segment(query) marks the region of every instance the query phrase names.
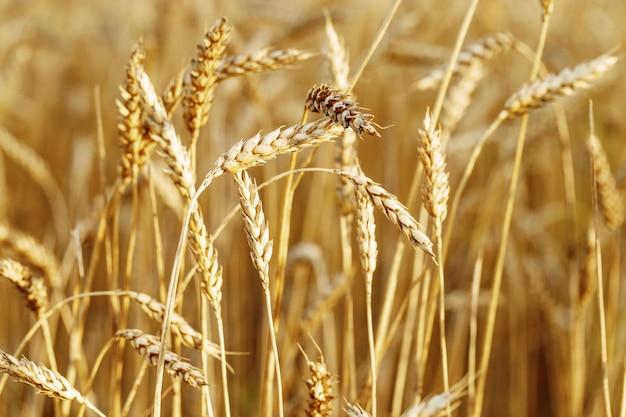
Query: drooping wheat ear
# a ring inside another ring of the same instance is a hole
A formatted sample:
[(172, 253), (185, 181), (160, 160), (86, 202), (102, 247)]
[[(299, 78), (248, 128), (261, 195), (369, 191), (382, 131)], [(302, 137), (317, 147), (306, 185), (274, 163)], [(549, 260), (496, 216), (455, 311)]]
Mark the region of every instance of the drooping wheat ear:
[(41, 272), (42, 275), (51, 286), (56, 288), (59, 284), (59, 268), (58, 263), (54, 255), (39, 242), (35, 239), (17, 230), (11, 228), (4, 224), (0, 224), (0, 249), (7, 251), (8, 256), (16, 258), (21, 262), (30, 266)]
[(187, 73), (187, 68), (183, 68), (171, 79), (161, 95), (162, 101), (167, 114), (170, 118), (183, 99), (185, 77)]
[[(220, 353), (219, 346), (213, 343), (208, 340), (204, 340), (201, 333), (196, 330), (181, 316), (173, 311), (171, 318), (171, 330), (182, 342), (186, 346), (200, 350), (202, 349), (209, 353), (209, 355), (215, 358), (220, 358)], [(139, 306), (147, 315), (158, 323), (162, 323), (165, 311), (165, 305), (146, 294), (131, 291), (124, 293)]]
[(191, 132), (197, 132), (207, 122), (210, 109), (214, 99), (214, 95), (217, 79), (216, 67), (223, 56), (225, 49), (230, 37), (231, 28), (227, 23), (226, 18), (220, 18), (206, 33), (202, 43), (197, 46), (197, 54), (192, 62), (183, 102), (184, 108), (184, 117), (187, 129)]
[[(129, 341), (132, 347), (152, 366), (156, 366), (158, 361), (161, 341), (157, 336), (143, 333), (140, 329), (125, 329), (116, 332), (116, 338), (123, 338)], [(191, 365), (173, 352), (165, 350), (165, 370), (172, 376), (181, 380), (195, 388), (199, 388), (204, 385), (208, 385), (205, 376), (201, 370)]]
[(371, 417), (371, 415), (366, 411), (358, 404), (352, 404), (346, 400), (345, 401), (344, 410), (346, 414), (350, 417)]
[(423, 184), (423, 191), (422, 196), (425, 209), (435, 220), (439, 228), (447, 216), (447, 205), (450, 191), (449, 174), (446, 170), (446, 164), (441, 139), (441, 131), (435, 128), (430, 111), (427, 110), (424, 121), (424, 127), (419, 129), (418, 154), (421, 162), (424, 167), (425, 176)]
[(464, 378), (453, 386), (448, 390), (436, 395), (434, 395), (421, 401), (417, 404), (411, 407), (404, 412), (401, 417), (438, 417), (445, 415), (447, 408), (454, 409), (460, 405), (460, 399), (466, 394), (467, 384), (467, 378)]
[[(349, 89), (350, 85), (348, 78), (350, 69), (348, 53), (345, 49), (343, 40), (336, 31), (329, 15), (325, 12), (326, 24), (326, 32), (328, 40), (328, 50), (327, 54), (331, 77), (333, 83), (343, 90)], [(335, 168), (350, 172), (358, 173), (357, 154), (357, 134), (352, 130), (346, 130), (336, 144), (335, 161)], [(336, 179), (336, 191), (337, 193), (342, 215), (351, 217), (357, 207), (357, 200), (354, 185), (344, 178), (339, 176)]]
[(361, 174), (357, 175), (339, 170), (338, 174), (348, 179), (355, 184), (358, 190), (365, 193), (371, 200), (375, 207), (382, 211), (390, 222), (398, 227), (405, 235), (409, 241), (414, 247), (422, 250), (429, 255), (436, 261), (435, 255), (433, 251), (433, 244), (426, 234), (421, 231), (419, 224), (404, 205), (400, 203), (397, 197), (385, 190), (380, 184), (376, 183), (366, 176)]
[(304, 61), (309, 59), (315, 55), (314, 53), (301, 51), (296, 49), (272, 50), (268, 48), (265, 48), (251, 53), (226, 57), (219, 62), (215, 70), (218, 82), (234, 77), (244, 75), (250, 73), (255, 73), (283, 68), (289, 65)]
[(11, 259), (3, 258), (0, 261), (0, 275), (6, 278), (17, 287), (19, 291), (23, 293), (30, 309), (39, 317), (47, 310), (48, 304), (48, 297), (46, 285), (43, 278), (34, 274), (31, 269), (20, 263)]
[(269, 288), (269, 262), (271, 258), (273, 241), (269, 237), (269, 232), (268, 223), (265, 217), (261, 201), (256, 184), (250, 177), (246, 169), (233, 174), (239, 194), (241, 209), (247, 239), (250, 249), (250, 253), (253, 264), (259, 273), (262, 284), (265, 289)]
[(330, 88), (327, 84), (312, 87), (309, 91), (305, 103), (305, 108), (310, 111), (320, 113), (339, 123), (346, 128), (351, 128), (356, 132), (360, 134), (367, 132), (368, 134), (380, 137), (372, 122), (374, 117), (372, 114), (362, 113), (363, 108), (359, 107), (356, 102), (347, 101), (347, 96), (338, 90)]
[(605, 151), (597, 137), (592, 133), (587, 138), (586, 145), (590, 154), (593, 159), (593, 165), (594, 171), (593, 176), (597, 190), (599, 207), (603, 218), (607, 226), (612, 230), (616, 230), (624, 223), (624, 205), (612, 174), (609, 162)]
[(207, 176), (205, 181), (210, 178), (211, 180), (225, 172), (234, 173), (238, 171), (261, 165), (281, 154), (299, 151), (306, 148), (317, 146), (322, 143), (330, 141), (345, 131), (339, 124), (327, 119), (321, 119), (304, 125), (299, 124), (286, 128), (279, 128), (262, 136), (260, 133), (246, 140), (239, 141), (217, 159), (214, 169)]
[(0, 351), (0, 372), (7, 374), (19, 382), (29, 385), (37, 389), (37, 392), (52, 398), (63, 400), (74, 401), (89, 408), (100, 416), (104, 417), (104, 414), (100, 411), (84, 396), (79, 391), (73, 387), (67, 379), (57, 372), (43, 366), (38, 365), (24, 357), (19, 359), (1, 350)]
[(116, 100), (118, 111), (118, 122), (117, 126), (122, 152), (120, 167), (120, 174), (123, 188), (132, 181), (134, 166), (138, 169), (146, 163), (154, 144), (149, 135), (144, 135), (143, 124), (143, 109), (141, 104), (140, 89), (137, 77), (138, 68), (142, 66), (145, 60), (145, 55), (142, 44), (138, 43), (133, 48), (129, 63), (126, 68), (126, 78), (124, 84), (119, 86), (120, 98)]
[[(140, 91), (147, 115), (149, 133), (159, 146), (168, 167), (170, 176), (184, 200), (188, 202), (195, 193), (194, 176), (192, 172), (189, 155), (177, 135), (160, 98), (156, 94), (154, 87), (144, 69), (140, 68), (138, 76)], [(211, 302), (214, 309), (218, 309), (221, 301), (221, 293), (222, 279), (221, 268), (217, 260), (217, 251), (208, 235), (201, 211), (195, 204), (189, 223), (189, 237), (190, 247), (202, 275), (202, 287)]]
[(374, 206), (368, 195), (362, 191), (358, 192), (357, 221), (356, 235), (359, 248), (362, 267), (367, 279), (371, 279), (371, 277), (376, 268), (378, 252), (377, 243), (375, 233), (376, 226), (374, 216)]
[(309, 394), (308, 407), (305, 414), (309, 417), (328, 417), (332, 412), (332, 402), (335, 397), (332, 392), (332, 388), (334, 384), (332, 380), (332, 375), (327, 369), (323, 359), (320, 361), (309, 361), (307, 357), (308, 368), (311, 374), (309, 378), (305, 382), (309, 390)]
[[(453, 79), (462, 79), (466, 77), (466, 73), (479, 63), (483, 64), (497, 55), (512, 48), (515, 42), (515, 37), (511, 34), (507, 32), (499, 32), (469, 45), (461, 51), (455, 64), (452, 75)], [(440, 84), (444, 77), (447, 70), (445, 65), (434, 70), (414, 84), (416, 89), (423, 90), (435, 88)]]
[(543, 107), (546, 103), (554, 101), (561, 97), (571, 95), (581, 90), (587, 89), (604, 76), (617, 63), (618, 57), (603, 55), (591, 61), (577, 65), (574, 69), (567, 68), (556, 74), (550, 74), (543, 79), (535, 81), (521, 88), (509, 98), (499, 116), (501, 120), (514, 118), (525, 114), (531, 110)]
[(463, 73), (462, 77), (453, 80), (446, 94), (440, 118), (440, 122), (443, 130), (447, 132), (453, 132), (465, 114), (471, 103), (473, 94), (479, 82), (483, 77), (485, 73), (485, 64), (481, 61), (477, 61), (469, 66)]

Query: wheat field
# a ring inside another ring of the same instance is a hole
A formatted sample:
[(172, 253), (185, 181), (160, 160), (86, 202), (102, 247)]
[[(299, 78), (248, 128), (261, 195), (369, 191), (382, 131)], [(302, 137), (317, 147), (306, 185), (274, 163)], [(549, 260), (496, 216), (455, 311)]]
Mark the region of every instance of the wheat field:
[(484, 416), (626, 417), (626, 323), (622, 241), (626, 179), (626, 73), (623, 60), (625, 2), (621, 0), (451, 0), (311, 1), (255, 0), (207, 1), (1, 0), (0, 5), (0, 416), (136, 416), (379, 417)]

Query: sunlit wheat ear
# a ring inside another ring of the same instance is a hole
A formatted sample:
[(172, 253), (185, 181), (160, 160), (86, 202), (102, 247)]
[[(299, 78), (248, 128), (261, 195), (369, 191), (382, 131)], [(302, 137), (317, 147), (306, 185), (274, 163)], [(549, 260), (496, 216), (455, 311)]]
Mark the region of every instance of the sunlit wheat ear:
[(138, 69), (143, 65), (145, 58), (142, 44), (138, 43), (133, 47), (129, 64), (127, 65), (125, 83), (119, 86), (120, 98), (116, 100), (118, 111), (118, 122), (117, 126), (119, 139), (121, 144), (122, 155), (120, 167), (120, 173), (123, 187), (132, 181), (133, 165), (139, 168), (145, 164), (154, 145), (149, 135), (144, 135), (143, 125), (143, 109), (139, 92), (140, 88), (137, 76)]
[(421, 162), (424, 167), (425, 176), (423, 184), (423, 202), (427, 212), (438, 222), (438, 228), (447, 216), (447, 205), (450, 191), (449, 174), (446, 170), (446, 164), (441, 139), (441, 131), (434, 126), (431, 114), (427, 111), (424, 121), (424, 127), (419, 129), (418, 154)]
[[(514, 36), (507, 32), (499, 32), (469, 45), (461, 51), (454, 65), (452, 75), (453, 79), (462, 79), (467, 77), (467, 72), (471, 71), (478, 64), (484, 64), (495, 56), (507, 50), (511, 49), (515, 42)], [(443, 66), (434, 70), (415, 84), (415, 88), (422, 90), (436, 88), (440, 84), (444, 77), (447, 70), (447, 66)]]
[[(156, 366), (158, 361), (161, 341), (156, 336), (145, 334), (141, 331), (137, 329), (126, 329), (116, 332), (116, 338), (123, 338), (129, 341), (131, 345), (139, 355), (143, 357), (150, 365)], [(164, 353), (165, 359), (165, 370), (174, 377), (181, 380), (195, 388), (199, 388), (204, 385), (208, 385), (204, 375), (200, 369), (193, 366), (171, 351), (166, 350)]]
[(332, 392), (332, 388), (335, 382), (332, 381), (333, 375), (327, 369), (323, 360), (319, 361), (311, 361), (307, 359), (307, 364), (310, 372), (310, 376), (305, 382), (309, 390), (308, 408), (306, 410), (307, 417), (328, 417), (332, 412), (332, 402), (335, 397)]
[(359, 405), (357, 404), (352, 404), (346, 400), (345, 401), (344, 410), (346, 414), (350, 417), (370, 417), (372, 416)]
[(606, 153), (599, 140), (594, 134), (590, 134), (587, 139), (586, 144), (588, 150), (593, 160), (593, 167), (594, 171), (593, 179), (595, 183), (598, 195), (598, 201), (601, 214), (607, 226), (612, 230), (616, 230), (624, 223), (624, 205), (614, 179)]
[(226, 79), (251, 73), (255, 73), (283, 68), (290, 65), (307, 60), (314, 56), (315, 54), (294, 49), (272, 50), (265, 48), (248, 54), (245, 54), (226, 57), (220, 61), (215, 69), (217, 76), (217, 81), (220, 82)]
[(223, 154), (217, 159), (213, 171), (208, 174), (205, 180), (212, 179), (226, 172), (233, 173), (263, 164), (281, 154), (299, 151), (306, 148), (318, 146), (322, 143), (330, 141), (339, 135), (345, 130), (339, 124), (327, 119), (322, 119), (303, 125), (298, 124), (290, 127), (277, 129), (264, 135), (258, 134), (246, 140), (242, 140), (231, 147), (229, 151)]
[(422, 250), (429, 255), (436, 261), (435, 255), (433, 251), (433, 243), (420, 229), (421, 227), (405, 206), (395, 196), (384, 189), (381, 185), (376, 183), (364, 175), (355, 175), (351, 173), (339, 171), (338, 174), (348, 179), (356, 185), (358, 191), (366, 194), (370, 199), (376, 208), (382, 211), (390, 222), (398, 227), (405, 235), (409, 241), (414, 247)]
[(0, 275), (10, 281), (24, 296), (29, 308), (34, 312), (37, 317), (40, 317), (42, 313), (46, 311), (48, 306), (48, 297), (46, 285), (44, 279), (34, 274), (31, 269), (20, 263), (11, 259), (0, 258)]
[(230, 36), (231, 29), (225, 18), (221, 18), (206, 33), (202, 43), (197, 46), (197, 54), (193, 61), (188, 75), (190, 79), (186, 83), (185, 96), (183, 100), (184, 110), (184, 118), (187, 129), (191, 132), (196, 132), (207, 122), (211, 105), (214, 99), (214, 95), (217, 79), (216, 67), (222, 58)]
[(258, 191), (256, 182), (252, 180), (245, 169), (234, 174), (235, 181), (240, 199), (241, 210), (252, 262), (259, 274), (262, 284), (265, 288), (269, 288), (269, 264), (272, 254), (272, 246), (273, 242), (269, 238), (269, 230)]
[(376, 226), (374, 216), (374, 207), (372, 202), (368, 195), (362, 192), (358, 192), (357, 221), (356, 233), (362, 267), (367, 279), (371, 279), (372, 275), (376, 268), (377, 262), (378, 250), (375, 232)]
[[(220, 358), (220, 353), (219, 346), (207, 340), (204, 340), (201, 333), (197, 331), (181, 316), (173, 311), (171, 318), (171, 330), (182, 342), (186, 346), (200, 350), (205, 350), (211, 356), (215, 358)], [(162, 323), (165, 311), (165, 305), (146, 294), (130, 291), (126, 293), (130, 299), (134, 301), (146, 314), (158, 323)]]
[(39, 242), (33, 238), (17, 230), (0, 223), (0, 250), (3, 250), (3, 254), (15, 258), (21, 262), (34, 268), (42, 274), (46, 281), (53, 287), (59, 286), (59, 265), (54, 255)]
[(531, 110), (542, 107), (547, 103), (554, 101), (561, 97), (572, 95), (576, 92), (590, 88), (593, 84), (598, 81), (610, 71), (618, 61), (617, 57), (603, 55), (591, 61), (578, 65), (572, 69), (567, 68), (557, 74), (550, 74), (543, 79), (535, 81), (521, 88), (509, 98), (499, 116), (501, 120), (514, 118), (526, 114)]
[(320, 113), (339, 123), (346, 128), (350, 128), (361, 135), (365, 132), (371, 135), (381, 137), (373, 124), (374, 115), (361, 112), (364, 110), (355, 103), (347, 100), (347, 96), (339, 90), (333, 89), (323, 83), (322, 85), (312, 87), (309, 91), (305, 103), (305, 108), (312, 112)]
[(53, 398), (70, 401), (74, 401), (87, 407), (101, 416), (105, 416), (93, 404), (76, 389), (73, 387), (67, 379), (57, 372), (43, 366), (37, 365), (33, 362), (25, 358), (18, 359), (11, 355), (5, 352), (0, 350), (0, 372), (7, 374), (19, 382), (29, 385), (37, 389), (38, 393)]
[(467, 383), (467, 379), (463, 379), (448, 390), (436, 395), (431, 396), (421, 401), (404, 412), (401, 417), (437, 417), (445, 415), (448, 405), (452, 410), (458, 407), (461, 399), (466, 393)]
[(349, 82), (348, 80), (350, 68), (349, 63), (349, 58), (343, 41), (337, 33), (330, 17), (328, 14), (325, 15), (326, 21), (325, 29), (328, 40), (328, 49), (327, 54), (331, 77), (335, 84), (342, 90), (349, 88)]

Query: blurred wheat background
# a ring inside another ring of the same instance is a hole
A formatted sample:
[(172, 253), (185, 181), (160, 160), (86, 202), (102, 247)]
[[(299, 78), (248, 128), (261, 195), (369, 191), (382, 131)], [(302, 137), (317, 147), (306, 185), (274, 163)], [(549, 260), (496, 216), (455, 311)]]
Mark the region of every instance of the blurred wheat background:
[[(274, 179), (290, 168), (290, 155), (247, 170), (259, 185), (273, 179), (259, 191), (275, 253), (268, 266), (284, 407), (279, 407), (264, 293), (238, 212), (240, 201), (235, 183), (227, 175), (216, 179), (198, 200), (209, 236), (213, 236), (222, 271), (221, 310), (227, 354), (229, 407), (226, 402), (219, 358), (203, 361), (200, 354), (173, 339), (171, 349), (204, 371), (209, 389), (198, 390), (164, 375), (163, 415), (269, 416), (326, 415), (432, 416), (597, 416), (626, 414), (626, 333), (622, 202), (626, 185), (626, 74), (621, 60), (588, 89), (530, 112), (497, 306), (488, 371), (475, 372), (484, 351), (488, 315), (521, 119), (505, 120), (484, 145), (454, 216), (443, 221), (446, 370), (442, 362), (441, 329), (437, 313), (437, 264), (407, 242), (399, 230), (376, 211), (377, 268), (373, 274), (371, 311), (377, 348), (376, 407), (373, 411), (366, 292), (356, 238), (342, 237), (342, 204), (336, 191), (337, 175), (307, 171), (295, 191), (290, 217), (284, 218), (286, 178)], [(72, 296), (99, 291), (132, 290), (164, 303), (187, 205), (166, 173), (167, 160), (155, 151), (123, 194), (114, 214), (106, 210), (119, 180), (121, 152), (118, 105), (133, 45), (143, 42), (146, 72), (159, 93), (194, 59), (206, 30), (223, 15), (232, 29), (224, 57), (294, 47), (306, 56), (299, 63), (219, 81), (206, 125), (199, 131), (195, 167), (198, 185), (220, 156), (239, 140), (300, 123), (309, 89), (324, 82), (339, 87), (331, 70), (327, 21), (331, 21), (346, 50), (353, 78), (395, 1), (206, 1), (0, 0), (0, 262), (14, 260), (45, 280), (49, 305), (35, 314), (8, 278), (6, 264), (0, 271), (0, 350), (51, 368), (51, 350), (57, 371), (105, 415), (151, 415), (157, 374), (117, 332), (127, 327), (158, 335), (162, 326), (127, 297), (108, 293), (75, 299), (47, 317), (49, 336), (42, 325), (17, 355), (15, 351), (43, 311)], [(411, 197), (414, 175), (422, 170), (417, 148), (427, 109), (435, 107), (437, 88), (420, 90), (416, 82), (449, 61), (470, 1), (403, 0), (350, 97), (374, 116), (381, 138), (364, 134), (356, 140), (360, 169), (405, 204), (434, 242), (435, 232), (419, 196)], [(461, 115), (456, 126), (443, 126), (450, 197), (454, 196), (474, 147), (512, 94), (529, 80), (545, 14), (540, 1), (481, 0), (463, 45), (505, 32), (516, 42), (482, 65), (472, 96), (444, 100), (441, 124)], [(608, 53), (620, 57), (626, 36), (624, 0), (561, 0), (553, 2), (542, 59), (546, 71), (556, 73)], [(28, 386), (5, 380), (0, 387), (0, 416), (62, 416), (83, 414), (79, 403), (47, 398)], [(182, 258), (181, 281), (190, 275), (176, 311), (218, 345), (219, 330), (198, 278), (193, 276), (194, 256)], [(312, 167), (335, 168), (336, 144), (324, 143), (314, 152), (299, 152), (297, 166), (313, 154)], [(170, 118), (185, 147), (192, 140), (179, 108)], [(280, 246), (287, 248), (282, 298), (275, 289)], [(314, 390), (327, 390), (326, 408), (314, 405)], [(591, 149), (590, 98), (597, 146)], [(430, 399), (435, 410), (410, 409)], [(281, 241), (280, 230), (290, 224), (288, 241)], [(482, 378), (482, 407), (475, 405)], [(615, 186), (603, 194), (602, 180)], [(309, 111), (308, 122), (322, 117)], [(97, 235), (104, 218), (107, 231)], [(424, 343), (422, 331), (433, 333)], [(591, 157), (605, 152), (606, 160)], [(324, 364), (329, 376), (314, 363)], [(600, 200), (594, 208), (594, 189)]]

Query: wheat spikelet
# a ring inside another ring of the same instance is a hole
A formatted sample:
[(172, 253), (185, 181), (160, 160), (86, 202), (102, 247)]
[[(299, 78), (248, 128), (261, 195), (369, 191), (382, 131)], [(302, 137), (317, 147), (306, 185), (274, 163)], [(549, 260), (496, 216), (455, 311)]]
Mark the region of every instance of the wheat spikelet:
[(255, 73), (282, 68), (289, 65), (307, 60), (315, 55), (313, 53), (301, 51), (293, 48), (278, 50), (270, 50), (268, 47), (248, 54), (245, 54), (226, 57), (220, 61), (215, 69), (217, 76), (217, 83), (226, 79), (251, 73)]
[(292, 152), (296, 152), (309, 147), (315, 147), (322, 143), (330, 141), (342, 133), (344, 129), (339, 124), (327, 119), (322, 119), (303, 125), (298, 124), (287, 128), (279, 128), (262, 136), (260, 133), (246, 140), (242, 140), (237, 143), (217, 159), (214, 169), (207, 177), (212, 179), (225, 172), (234, 173), (238, 171), (261, 165), (281, 154)]
[(424, 120), (424, 128), (418, 130), (419, 136), (418, 154), (424, 168), (425, 174), (422, 194), (424, 206), (429, 214), (434, 218), (440, 227), (447, 215), (447, 204), (450, 190), (449, 175), (446, 171), (446, 164), (442, 147), (441, 136), (441, 131), (436, 129), (433, 123), (432, 116), (428, 110)]
[(230, 36), (231, 29), (225, 18), (221, 18), (206, 33), (202, 43), (197, 46), (197, 56), (192, 62), (183, 102), (184, 108), (184, 118), (187, 129), (191, 132), (196, 132), (207, 122), (210, 109), (214, 99), (214, 95), (217, 79), (216, 66), (223, 55)]
[[(515, 39), (509, 32), (499, 32), (469, 45), (460, 52), (453, 69), (452, 77), (461, 79), (465, 77), (467, 72), (478, 63), (484, 63), (499, 54), (509, 49), (514, 45)], [(422, 90), (435, 88), (440, 84), (444, 77), (447, 70), (445, 65), (434, 70), (422, 79), (415, 83), (415, 88)]]
[(535, 81), (521, 88), (509, 98), (499, 116), (501, 120), (514, 118), (525, 114), (531, 110), (543, 107), (546, 103), (554, 101), (560, 97), (572, 95), (578, 91), (590, 88), (592, 84), (604, 76), (618, 61), (617, 57), (603, 55), (591, 61), (577, 65), (574, 69), (567, 68), (556, 74), (549, 74), (544, 79)]
[(365, 193), (359, 191), (358, 195), (357, 216), (357, 224), (356, 233), (359, 249), (362, 267), (367, 279), (371, 279), (372, 275), (376, 268), (377, 262), (378, 250), (375, 232), (374, 206), (371, 201)]
[(392, 194), (385, 190), (381, 185), (376, 183), (364, 175), (355, 175), (351, 173), (339, 171), (338, 174), (343, 176), (355, 184), (358, 190), (368, 195), (375, 207), (382, 211), (390, 222), (398, 227), (405, 235), (413, 247), (420, 249), (429, 255), (435, 260), (435, 255), (433, 251), (433, 244), (429, 238), (421, 231), (418, 223), (403, 204)]
[(244, 227), (251, 252), (250, 253), (253, 264), (259, 273), (264, 288), (269, 288), (269, 264), (272, 254), (272, 246), (273, 242), (269, 238), (269, 230), (256, 184), (250, 177), (245, 169), (234, 174), (235, 181), (240, 199), (241, 211), (244, 223)]
[(624, 205), (616, 185), (615, 180), (612, 174), (609, 162), (605, 151), (597, 137), (593, 133), (587, 136), (586, 144), (593, 160), (594, 173), (593, 177), (597, 188), (600, 211), (607, 226), (612, 230), (616, 230), (624, 223)]
[(347, 96), (339, 91), (331, 88), (325, 84), (312, 87), (309, 91), (305, 103), (305, 108), (310, 111), (320, 113), (339, 123), (346, 128), (350, 128), (361, 135), (365, 132), (371, 135), (381, 137), (373, 124), (374, 115), (362, 113), (363, 108), (359, 107), (356, 103), (347, 100)]
[(48, 298), (47, 289), (44, 280), (40, 277), (34, 274), (31, 269), (14, 260), (4, 258), (0, 260), (0, 276), (4, 277), (14, 284), (24, 295), (30, 309), (39, 317), (47, 310), (48, 304)]
[(122, 150), (122, 156), (120, 166), (120, 175), (122, 179), (122, 187), (129, 184), (133, 176), (133, 166), (139, 168), (145, 164), (151, 152), (154, 143), (148, 135), (144, 135), (143, 125), (143, 114), (137, 76), (137, 69), (145, 62), (145, 55), (141, 42), (133, 47), (129, 64), (127, 65), (125, 83), (119, 87), (120, 99), (115, 100), (118, 110), (118, 121), (117, 128)]
[(19, 359), (1, 350), (0, 351), (0, 372), (7, 374), (17, 380), (17, 381), (36, 388), (38, 393), (53, 398), (62, 400), (73, 401), (86, 406), (95, 412), (100, 416), (104, 417), (104, 414), (97, 409), (90, 401), (71, 385), (67, 379), (57, 372), (43, 366), (38, 365), (24, 357)]
[(54, 255), (35, 239), (17, 230), (11, 228), (4, 224), (0, 224), (0, 249), (6, 250), (12, 257), (18, 258), (20, 262), (30, 265), (40, 272), (45, 279), (49, 283), (55, 288), (59, 283), (59, 268), (58, 263)]
[[(219, 346), (207, 340), (204, 340), (201, 333), (196, 330), (181, 316), (175, 312), (172, 312), (171, 321), (171, 330), (181, 340), (184, 345), (198, 350), (202, 349), (209, 353), (213, 358), (220, 358), (220, 353)], [(146, 294), (132, 291), (124, 293), (139, 306), (147, 315), (158, 323), (162, 323), (165, 311), (165, 305)]]
[[(123, 338), (129, 341), (131, 345), (137, 352), (141, 356), (152, 366), (156, 366), (158, 361), (161, 341), (156, 336), (145, 334), (140, 330), (136, 329), (125, 329), (116, 332), (116, 338)], [(201, 370), (191, 365), (173, 352), (167, 350), (164, 352), (165, 360), (165, 370), (174, 377), (181, 380), (195, 388), (199, 388), (204, 385), (208, 385), (203, 373)]]
[(305, 410), (308, 417), (328, 417), (332, 412), (332, 402), (335, 397), (332, 393), (332, 387), (334, 383), (332, 380), (332, 375), (327, 369), (323, 359), (320, 361), (309, 361), (307, 357), (307, 362), (311, 375), (305, 382), (309, 390), (308, 408)]

